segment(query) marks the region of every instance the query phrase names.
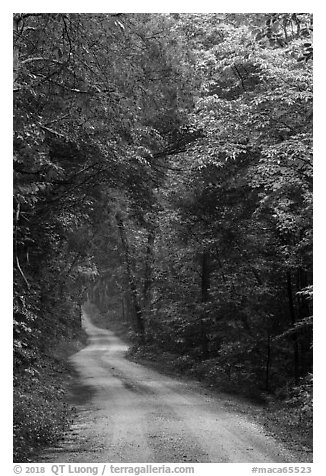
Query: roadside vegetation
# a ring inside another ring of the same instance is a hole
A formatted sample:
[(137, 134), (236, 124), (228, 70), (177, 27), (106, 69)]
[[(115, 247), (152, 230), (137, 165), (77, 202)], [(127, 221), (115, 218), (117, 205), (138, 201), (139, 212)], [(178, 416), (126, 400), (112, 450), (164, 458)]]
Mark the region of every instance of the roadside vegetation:
[(31, 462), (39, 450), (56, 442), (61, 439), (63, 434), (69, 427), (73, 420), (75, 413), (74, 401), (71, 394), (74, 383), (77, 378), (75, 371), (69, 362), (69, 356), (81, 349), (86, 344), (86, 338), (84, 332), (80, 331), (70, 339), (62, 339), (53, 351), (35, 360), (32, 366), (23, 373), (14, 377), (14, 392), (13, 425), (14, 451), (13, 458), (14, 462)]

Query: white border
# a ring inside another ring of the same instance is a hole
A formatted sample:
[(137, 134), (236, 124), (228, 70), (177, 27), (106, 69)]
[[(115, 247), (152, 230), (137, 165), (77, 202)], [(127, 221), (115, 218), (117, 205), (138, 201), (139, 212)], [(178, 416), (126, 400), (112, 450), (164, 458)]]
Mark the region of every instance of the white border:
[[(1, 463), (8, 463), (8, 472), (4, 469), (3, 474), (12, 474), (11, 456), (12, 452), (11, 432), (12, 426), (12, 399), (11, 395), (12, 367), (12, 339), (12, 257), (12, 138), (12, 12), (58, 12), (62, 11), (90, 13), (107, 12), (139, 12), (160, 13), (175, 12), (204, 13), (221, 12), (240, 13), (301, 11), (314, 13), (315, 30), (314, 93), (315, 100), (314, 141), (315, 145), (314, 188), (314, 286), (315, 290), (314, 305), (315, 321), (314, 344), (315, 402), (315, 425), (313, 474), (324, 474), (326, 467), (324, 453), (324, 431), (323, 424), (325, 420), (324, 383), (325, 376), (323, 347), (325, 347), (325, 311), (326, 303), (323, 298), (326, 293), (325, 260), (326, 239), (324, 226), (326, 214), (324, 209), (326, 181), (325, 167), (326, 159), (323, 154), (326, 122), (325, 117), (326, 106), (325, 101), (326, 78), (325, 73), (325, 28), (326, 12), (321, 2), (285, 1), (262, 2), (256, 1), (229, 1), (224, 3), (203, 1), (190, 3), (186, 1), (167, 1), (160, 3), (138, 1), (130, 2), (122, 1), (108, 2), (94, 0), (90, 2), (70, 2), (64, 1), (48, 2), (42, 1), (16, 1), (1, 7), (2, 19), (0, 31), (1, 59), (1, 135), (2, 139), (1, 156), (1, 185), (0, 189), (2, 270), (1, 277), (1, 329), (0, 354), (2, 385), (1, 443), (0, 447)], [(205, 474), (232, 474), (222, 465), (206, 465)], [(234, 474), (250, 474), (249, 466), (245, 463), (240, 470), (237, 463)]]

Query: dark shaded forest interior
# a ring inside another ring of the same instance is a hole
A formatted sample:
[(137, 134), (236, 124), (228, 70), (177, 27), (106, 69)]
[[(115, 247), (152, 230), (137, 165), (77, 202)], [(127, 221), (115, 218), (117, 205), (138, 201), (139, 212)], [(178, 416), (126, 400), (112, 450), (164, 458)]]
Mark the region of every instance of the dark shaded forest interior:
[(266, 401), (270, 398), (283, 402), (295, 425), (310, 433), (312, 416), (312, 14), (238, 14), (64, 14), (22, 13), (14, 15), (14, 442), (16, 461), (23, 461), (38, 445), (55, 440), (71, 417), (64, 397), (66, 384), (60, 383), (66, 370), (65, 358), (83, 345), (84, 339), (80, 324), (80, 307), (86, 300), (96, 305), (109, 327), (122, 329), (132, 345), (132, 355), (159, 361), (201, 379), (218, 388)]

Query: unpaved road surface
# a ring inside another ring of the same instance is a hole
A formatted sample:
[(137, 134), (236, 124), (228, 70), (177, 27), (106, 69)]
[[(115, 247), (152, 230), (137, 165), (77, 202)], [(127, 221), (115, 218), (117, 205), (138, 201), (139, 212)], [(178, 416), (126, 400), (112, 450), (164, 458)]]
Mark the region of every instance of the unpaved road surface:
[(90, 462), (139, 463), (183, 463), (196, 462), (200, 463), (265, 462), (298, 462), (293, 454), (289, 453), (280, 443), (264, 434), (262, 427), (251, 421), (226, 395), (216, 396), (198, 383), (181, 381), (161, 374), (142, 365), (128, 361), (124, 356), (128, 347), (111, 332), (94, 326), (84, 310), (83, 322), (89, 337), (89, 345), (72, 357), (72, 361), (79, 373), (81, 382), (80, 395), (89, 397), (77, 405), (77, 416), (70, 430), (58, 446), (48, 449), (40, 455), (38, 462), (58, 462), (86, 463)]

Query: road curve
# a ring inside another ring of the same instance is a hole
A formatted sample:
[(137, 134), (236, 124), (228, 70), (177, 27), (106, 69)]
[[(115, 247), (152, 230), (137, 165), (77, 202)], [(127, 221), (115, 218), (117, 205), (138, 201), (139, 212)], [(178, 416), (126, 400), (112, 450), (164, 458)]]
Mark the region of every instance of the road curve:
[(74, 355), (71, 359), (80, 376), (81, 385), (90, 390), (88, 399), (77, 406), (77, 416), (72, 426), (58, 446), (45, 450), (40, 456), (37, 462), (70, 463), (106, 462), (121, 463), (224, 463), (259, 462), (266, 463), (295, 462), (297, 458), (275, 440), (264, 434), (262, 427), (253, 422), (240, 411), (237, 405), (232, 405), (232, 399), (224, 395), (216, 396), (195, 382), (186, 382), (163, 375), (142, 365), (126, 360), (127, 345), (111, 332), (94, 326), (84, 309), (83, 312), (83, 324), (89, 337), (89, 345)]

